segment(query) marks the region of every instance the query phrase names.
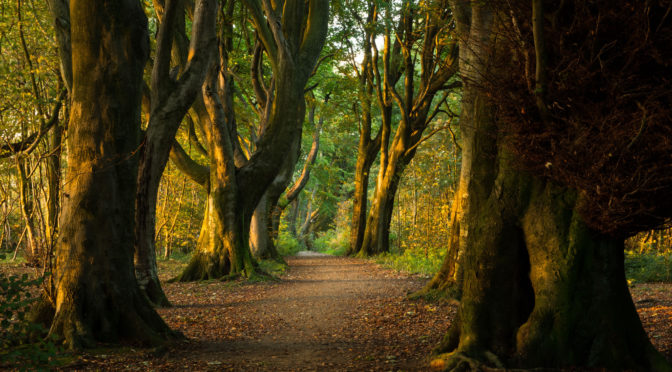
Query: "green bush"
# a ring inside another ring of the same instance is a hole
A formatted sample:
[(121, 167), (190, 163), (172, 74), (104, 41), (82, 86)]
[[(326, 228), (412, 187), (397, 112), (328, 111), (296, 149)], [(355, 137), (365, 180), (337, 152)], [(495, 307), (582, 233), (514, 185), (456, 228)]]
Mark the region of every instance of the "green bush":
[(29, 289), (42, 283), (42, 278), (30, 279), (27, 274), (19, 276), (0, 273), (0, 368), (6, 367), (27, 370), (45, 369), (54, 367), (58, 364), (55, 357), (59, 351), (52, 339), (41, 339), (47, 331), (40, 325), (26, 321), (26, 316), (31, 306), (37, 299), (31, 295)]
[(281, 229), (281, 230), (278, 236), (277, 244), (276, 244), (278, 252), (281, 256), (290, 256), (294, 255), (304, 248), (297, 238), (291, 235), (288, 231)]
[(315, 250), (322, 253), (338, 256), (344, 256), (348, 247), (348, 242), (347, 231), (343, 230), (332, 229), (318, 234), (317, 238), (313, 242)]
[(626, 277), (629, 282), (672, 282), (672, 254), (661, 254), (653, 252), (649, 253), (639, 254), (635, 252), (626, 251), (625, 264)]

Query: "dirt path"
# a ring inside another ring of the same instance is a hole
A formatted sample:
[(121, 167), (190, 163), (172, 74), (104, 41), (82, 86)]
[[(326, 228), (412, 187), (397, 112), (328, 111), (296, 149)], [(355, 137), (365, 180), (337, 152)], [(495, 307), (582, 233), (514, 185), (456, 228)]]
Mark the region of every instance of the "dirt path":
[(190, 340), (156, 352), (133, 351), (122, 354), (89, 356), (83, 361), (88, 368), (140, 370), (324, 371), (410, 371), (427, 370), (427, 356), (447, 329), (455, 311), (454, 306), (446, 304), (428, 304), (423, 301), (409, 301), (405, 299), (406, 293), (420, 288), (424, 281), (394, 272), (361, 260), (313, 255), (288, 258), (289, 269), (279, 282), (243, 284), (217, 282), (167, 284), (165, 290), (175, 307), (159, 311), (170, 326), (183, 332)]
[[(239, 282), (164, 283), (164, 289), (175, 307), (158, 310), (171, 327), (184, 333), (189, 339), (155, 350), (124, 348), (99, 348), (76, 356), (65, 370), (212, 371), (427, 371), (427, 356), (448, 328), (455, 314), (455, 305), (406, 300), (405, 294), (420, 288), (425, 280), (397, 273), (366, 261), (348, 258), (310, 255), (288, 258), (289, 268), (280, 281), (259, 283)], [(672, 283), (650, 283), (631, 286), (631, 292), (644, 326), (654, 345), (672, 362)], [(165, 261), (162, 279), (173, 276), (181, 270), (175, 261)], [(5, 266), (0, 268), (10, 274), (31, 273), (31, 269), (20, 266)]]

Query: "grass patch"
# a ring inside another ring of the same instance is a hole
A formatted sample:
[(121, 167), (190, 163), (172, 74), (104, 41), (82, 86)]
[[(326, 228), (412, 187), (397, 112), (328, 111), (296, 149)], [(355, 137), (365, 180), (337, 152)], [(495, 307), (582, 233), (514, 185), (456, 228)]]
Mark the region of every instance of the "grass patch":
[(261, 260), (257, 263), (259, 263), (259, 268), (264, 272), (272, 276), (276, 277), (281, 275), (285, 273), (287, 269), (287, 264), (271, 259), (268, 260)]
[(625, 260), (625, 265), (626, 277), (629, 283), (667, 282), (672, 282), (672, 254), (646, 253), (642, 254), (626, 251)]
[(443, 261), (445, 254), (445, 250), (439, 250), (438, 252), (430, 251), (426, 253), (421, 251), (408, 249), (401, 254), (394, 252), (380, 255), (372, 258), (378, 263), (398, 271), (413, 274), (417, 274), (428, 277), (434, 275), (439, 269)]
[(14, 253), (13, 251), (9, 252), (10, 251), (2, 251), (4, 252), (0, 252), (0, 265), (14, 265), (12, 266), (22, 265), (26, 263), (26, 259), (25, 258), (21, 253), (21, 252), (18, 253), (16, 259), (12, 260), (12, 257)]
[(191, 258), (191, 253), (174, 252), (168, 259), (161, 258), (157, 260), (157, 264), (158, 268), (159, 276), (161, 280), (166, 280), (177, 277), (182, 272), (189, 262)]

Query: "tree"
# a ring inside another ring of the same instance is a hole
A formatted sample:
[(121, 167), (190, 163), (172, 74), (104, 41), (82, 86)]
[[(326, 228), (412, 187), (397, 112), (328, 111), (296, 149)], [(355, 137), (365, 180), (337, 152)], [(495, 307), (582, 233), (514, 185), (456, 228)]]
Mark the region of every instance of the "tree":
[(95, 341), (157, 344), (169, 337), (171, 331), (141, 293), (134, 276), (132, 256), (133, 244), (134, 202), (137, 174), (137, 150), (139, 146), (142, 73), (149, 54), (147, 20), (141, 5), (134, 0), (92, 2), (72, 0), (70, 6), (72, 53), (72, 109), (68, 130), (68, 172), (64, 190), (65, 200), (61, 215), (61, 229), (56, 249), (54, 315), (50, 333), (64, 339), (70, 348), (93, 346)]
[(366, 217), (368, 198), (369, 172), (379, 151), (382, 132), (382, 126), (372, 139), (372, 107), (374, 84), (374, 70), (372, 52), (372, 45), (375, 41), (376, 34), (375, 29), (375, 24), (377, 20), (378, 10), (374, 2), (367, 2), (367, 14), (365, 22), (355, 11), (351, 10), (354, 17), (359, 23), (364, 32), (362, 39), (362, 50), (364, 54), (360, 68), (353, 66), (358, 78), (358, 92), (361, 111), (359, 122), (359, 140), (357, 150), (357, 159), (355, 169), (355, 179), (349, 247), (347, 253), (351, 255), (360, 251), (366, 227)]
[[(156, 264), (155, 241), (155, 231), (157, 196), (160, 181), (167, 162), (175, 135), (182, 120), (194, 101), (205, 78), (206, 71), (209, 67), (215, 44), (215, 24), (217, 0), (198, 0), (194, 6), (191, 43), (188, 47), (183, 40), (176, 40), (175, 33), (184, 32), (185, 24), (184, 15), (186, 11), (184, 1), (168, 0), (164, 3), (156, 0), (155, 5), (161, 21), (157, 39), (157, 49), (152, 72), (150, 117), (142, 147), (140, 151), (135, 215), (135, 268), (138, 284), (150, 301), (159, 306), (170, 305), (159, 282)], [(171, 78), (171, 51), (177, 49), (178, 61), (182, 69), (179, 79)]]
[[(42, 37), (38, 31), (50, 26), (39, 22), (28, 22), (29, 18), (42, 19), (48, 12), (46, 5), (27, 4), (23, 1), (17, 1), (12, 5), (6, 4), (3, 8), (2, 32), (7, 40), (2, 44), (3, 89), (6, 93), (0, 103), (3, 143), (0, 147), (0, 158), (12, 157), (16, 170), (21, 216), (25, 225), (20, 239), (26, 246), (26, 258), (31, 265), (42, 266), (50, 255), (57, 226), (56, 217), (59, 203), (58, 192), (59, 183), (61, 134), (60, 115), (64, 97), (63, 86), (55, 73), (54, 54), (48, 52), (53, 46), (53, 42)], [(43, 171), (45, 171), (48, 200), (42, 205), (39, 197), (44, 185)], [(35, 56), (35, 50), (46, 50), (41, 59)]]
[[(527, 3), (520, 7), (493, 3), (469, 3), (450, 1), (460, 39), (460, 69), (464, 84), (461, 122), (463, 157), (459, 193), (461, 213), (459, 243), (448, 248), (465, 248), (458, 253), (463, 279), (457, 282), (462, 296), (456, 320), (437, 350), (442, 353), (433, 364), (447, 370), (471, 370), (482, 366), (527, 368), (600, 367), (616, 370), (668, 371), (672, 368), (650, 343), (643, 329), (628, 290), (623, 267), (623, 236), (608, 234), (587, 220), (580, 207), (586, 203), (587, 194), (523, 170), (515, 153), (515, 137), (505, 130), (507, 119), (494, 92), (509, 94), (497, 84), (498, 77), (515, 75), (515, 62), (525, 63), (522, 54), (514, 54), (506, 36), (512, 25), (531, 25), (544, 20), (539, 1), (533, 2), (534, 17), (519, 9), (530, 9)], [(537, 86), (526, 93), (531, 104), (521, 111), (536, 110), (531, 120), (541, 122), (557, 114), (554, 107), (543, 101), (540, 106), (537, 94), (547, 94), (545, 88)], [(536, 85), (548, 81), (542, 75), (549, 71), (542, 45), (535, 39)], [(607, 7), (593, 9), (606, 25), (611, 4), (602, 4)], [(439, 281), (451, 282), (454, 278), (444, 272), (437, 276)], [(535, 38), (542, 37), (543, 26), (534, 30)], [(573, 20), (586, 22), (593, 26), (592, 20), (588, 17)], [(583, 8), (578, 2), (563, 10)], [(585, 77), (574, 75), (571, 79), (576, 82)]]
[[(297, 160), (290, 156), (286, 158), (282, 168), (260, 201), (253, 215), (250, 230), (250, 245), (255, 258), (271, 258), (282, 261), (273, 240), (277, 238), (280, 221), (283, 212), (287, 205), (297, 198), (310, 179), (310, 170), (317, 157), (319, 149), (319, 140), (325, 116), (323, 111), (316, 123), (315, 116), (317, 105), (314, 94), (309, 99), (308, 124), (314, 128), (311, 147), (306, 157), (301, 173), (292, 185), (288, 188)], [(324, 107), (328, 103), (330, 94), (328, 92), (324, 99)]]
[(223, 277), (229, 275), (254, 275), (256, 264), (249, 249), (249, 228), (252, 214), (269, 185), (277, 175), (286, 154), (290, 154), (295, 143), (299, 141), (305, 113), (304, 87), (315, 66), (326, 37), (329, 10), (328, 1), (312, 0), (306, 4), (301, 1), (287, 1), (281, 4), (250, 0), (244, 1), (273, 74), (272, 83), (262, 102), (268, 113), (263, 124), (263, 135), (258, 141), (256, 151), (247, 159), (240, 159), (240, 148), (233, 110), (233, 78), (228, 72), (228, 53), (232, 48), (225, 38), (220, 38), (220, 62), (210, 73), (203, 88), (203, 95), (206, 112), (198, 113), (208, 147), (211, 167), (207, 171), (201, 167), (192, 167), (190, 171), (197, 171), (199, 179), (207, 179), (209, 191), (206, 213), (197, 249), (190, 262), (178, 279), (184, 281)]
[[(450, 24), (451, 15), (444, 0), (417, 5), (405, 0), (402, 4), (399, 24), (394, 32), (395, 38), (394, 44), (391, 39), (392, 30), (387, 28), (383, 56), (384, 72), (380, 74), (376, 66), (377, 80), (377, 94), (383, 117), (379, 172), (361, 248), (358, 254), (366, 256), (389, 251), (389, 234), (395, 195), (399, 184), (399, 180), (405, 168), (413, 158), (419, 145), (436, 132), (436, 129), (427, 136), (422, 136), (425, 130), (440, 111), (440, 107), (447, 97), (447, 93), (435, 104), (434, 99), (438, 92), (450, 88), (447, 83), (457, 70), (457, 49), (451, 37)], [(395, 101), (400, 112), (401, 119), (390, 144), (391, 128), (391, 101)], [(416, 57), (414, 52), (415, 44), (421, 39), (421, 49), (417, 52), (420, 65), (420, 81), (416, 91)], [(422, 35), (415, 30), (417, 12), (422, 12)], [(396, 83), (403, 72), (404, 84), (402, 93), (397, 92)], [(370, 44), (375, 48), (375, 43)]]

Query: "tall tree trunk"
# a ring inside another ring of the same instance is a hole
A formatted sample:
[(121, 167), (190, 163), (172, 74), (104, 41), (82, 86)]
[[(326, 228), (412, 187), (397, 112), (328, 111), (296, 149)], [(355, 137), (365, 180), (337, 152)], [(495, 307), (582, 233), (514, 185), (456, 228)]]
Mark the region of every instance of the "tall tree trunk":
[[(359, 136), (355, 174), (355, 187), (354, 191), (349, 243), (346, 254), (351, 255), (360, 251), (364, 237), (366, 222), (368, 197), (369, 174), (372, 165), (380, 149), (381, 143), (382, 127), (374, 139), (371, 138), (372, 122), (372, 115), (371, 111), (374, 87), (374, 68), (372, 50), (372, 40), (375, 36), (373, 24), (377, 21), (377, 5), (373, 2), (369, 2), (366, 23), (370, 27), (365, 27), (362, 43), (364, 54), (360, 68), (357, 72), (359, 76), (359, 98), (361, 110), (359, 130)], [(387, 119), (385, 111), (383, 120)]]
[(56, 237), (58, 236), (58, 216), (60, 209), (60, 193), (61, 171), (62, 138), (63, 126), (56, 124), (49, 138), (50, 155), (47, 160), (46, 168), (48, 188), (47, 211), (46, 234), (46, 246), (51, 247), (55, 244)]
[[(273, 242), (278, 236), (279, 223), (283, 212), (287, 205), (297, 198), (299, 194), (307, 184), (310, 178), (310, 170), (317, 157), (319, 146), (319, 139), (325, 115), (321, 115), (319, 120), (315, 122), (316, 103), (312, 102), (308, 115), (308, 124), (314, 127), (312, 144), (305, 161), (301, 174), (290, 189), (288, 187), (300, 154), (300, 138), (295, 142), (280, 172), (268, 188), (253, 215), (251, 233), (251, 247), (256, 258), (271, 258), (284, 262)], [(331, 95), (327, 94), (324, 101), (325, 106)], [(256, 227), (255, 223), (264, 223), (263, 227)], [(264, 217), (256, 216), (260, 213), (265, 213)], [(258, 235), (263, 234), (267, 236)]]
[[(649, 342), (638, 318), (624, 275), (623, 240), (606, 236), (587, 228), (576, 210), (581, 201), (576, 192), (527, 175), (516, 168), (502, 136), (496, 136), (495, 117), (474, 72), (487, 71), (499, 51), (495, 42), (498, 18), (489, 4), (454, 2), (452, 9), (457, 19), (461, 42), (472, 45), (461, 67), (465, 87), (461, 126), (472, 129), (462, 133), (463, 151), (468, 155), (461, 174), (460, 191), (462, 215), (459, 231), (462, 280), (458, 282), (462, 296), (456, 319), (438, 349), (442, 354), (432, 364), (451, 371), (478, 370), (484, 366), (499, 368), (567, 368), (602, 367), (611, 370), (671, 371), (670, 366)], [(432, 282), (437, 286), (455, 286), (454, 277), (443, 272)]]
[(353, 198), (353, 208), (350, 235), (350, 243), (346, 254), (350, 255), (360, 251), (361, 249), (367, 224), (366, 223), (367, 213), (368, 195), (369, 175), (371, 167), (378, 153), (380, 146), (380, 137), (375, 141), (368, 140), (363, 136), (360, 135), (356, 165), (355, 170), (355, 188)]
[(387, 164), (387, 170), (379, 175), (376, 189), (367, 219), (366, 228), (362, 245), (358, 254), (365, 257), (382, 253), (389, 252), (389, 236), (395, 198), (402, 173), (410, 160), (403, 156), (401, 158), (395, 154), (391, 154)]
[(61, 228), (56, 249), (55, 284), (55, 313), (49, 333), (64, 339), (70, 348), (94, 346), (96, 342), (125, 342), (137, 344), (157, 344), (169, 337), (171, 331), (141, 293), (134, 276), (132, 256), (133, 249), (134, 199), (136, 184), (137, 159), (134, 155), (139, 145), (141, 86), (143, 69), (149, 54), (147, 19), (139, 3), (132, 0), (108, 0), (96, 2), (71, 0), (73, 86), (68, 141), (68, 170), (64, 193), (65, 200), (61, 214)]
[(251, 220), (250, 239), (250, 247), (255, 258), (260, 259), (271, 258), (277, 260), (282, 260), (273, 242), (272, 235), (272, 214), (276, 209), (280, 197), (290, 183), (293, 172), (300, 153), (301, 137), (295, 139), (289, 151), (286, 155), (281, 169), (273, 181), (268, 187), (256, 207)]
[(35, 225), (35, 215), (34, 217), (35, 208), (33, 200), (32, 190), (33, 186), (28, 173), (30, 167), (28, 158), (20, 154), (16, 155), (16, 162), (19, 185), (19, 192), (20, 196), (19, 201), (22, 216), (25, 224), (26, 238), (26, 259), (29, 264), (35, 266), (39, 266), (41, 255), (40, 243), (38, 237)]
[[(297, 197), (290, 205), (290, 213), (288, 217), (288, 229), (290, 234), (294, 237), (298, 236), (297, 225), (297, 220), (299, 215), (300, 199)], [(279, 220), (278, 223), (279, 225)]]
[(134, 257), (136, 276), (140, 287), (151, 302), (158, 306), (171, 306), (163, 291), (158, 278), (155, 242), (156, 205), (160, 180), (168, 160), (170, 151), (177, 129), (187, 111), (192, 104), (204, 80), (206, 71), (209, 66), (215, 38), (215, 28), (216, 0), (199, 0), (195, 5), (195, 13), (192, 29), (191, 58), (180, 56), (184, 62), (181, 78), (175, 83), (169, 75), (170, 64), (175, 34), (181, 31), (177, 28), (185, 26), (178, 21), (184, 16), (184, 2), (168, 0), (162, 15), (162, 21), (157, 41), (157, 53), (152, 74), (151, 112), (143, 147), (141, 148), (136, 199), (135, 253)]

